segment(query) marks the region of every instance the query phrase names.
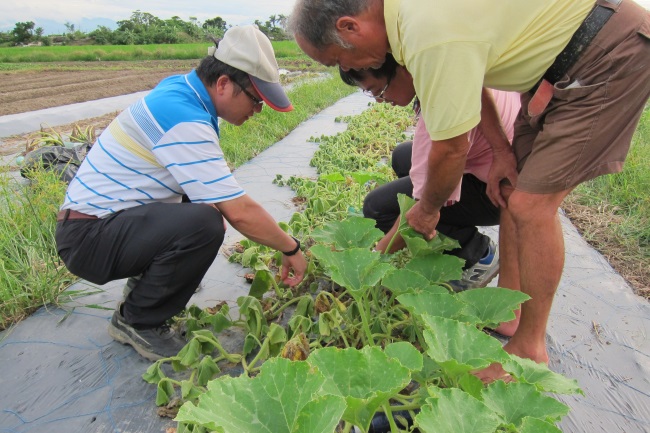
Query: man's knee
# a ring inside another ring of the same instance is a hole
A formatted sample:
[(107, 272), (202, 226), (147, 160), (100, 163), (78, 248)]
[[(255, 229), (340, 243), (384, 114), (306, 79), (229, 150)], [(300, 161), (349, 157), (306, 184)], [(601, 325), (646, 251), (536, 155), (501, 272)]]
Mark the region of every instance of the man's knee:
[(380, 217), (380, 213), (378, 211), (378, 207), (376, 206), (377, 194), (377, 190), (375, 189), (367, 194), (364, 200), (362, 210), (364, 217), (376, 220)]
[(564, 198), (568, 193), (568, 191), (562, 191), (557, 193), (545, 194), (536, 194), (515, 190), (510, 195), (508, 199), (508, 212), (517, 224), (536, 221), (542, 221), (556, 218), (558, 210)]
[(217, 249), (223, 242), (226, 228), (224, 222), (223, 216), (219, 210), (212, 206), (202, 205), (198, 205), (197, 212), (198, 221), (193, 222), (200, 227), (204, 236), (214, 244), (218, 244)]

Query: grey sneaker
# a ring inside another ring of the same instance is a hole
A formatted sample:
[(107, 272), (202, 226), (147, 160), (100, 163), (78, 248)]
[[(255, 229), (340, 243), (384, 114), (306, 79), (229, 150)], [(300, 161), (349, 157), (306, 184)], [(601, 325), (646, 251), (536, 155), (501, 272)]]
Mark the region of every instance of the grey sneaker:
[(177, 355), (186, 343), (180, 336), (176, 335), (175, 331), (165, 324), (155, 328), (147, 329), (136, 329), (126, 323), (124, 318), (120, 312), (121, 304), (113, 314), (108, 329), (109, 335), (116, 341), (131, 346), (144, 358), (151, 361), (156, 361), (162, 358), (167, 358)]
[(499, 252), (496, 244), (491, 239), (490, 241), (487, 254), (482, 258), (473, 266), (464, 271), (460, 280), (449, 281), (449, 283), (456, 292), (467, 290), (473, 288), (478, 288), (485, 287), (499, 272)]

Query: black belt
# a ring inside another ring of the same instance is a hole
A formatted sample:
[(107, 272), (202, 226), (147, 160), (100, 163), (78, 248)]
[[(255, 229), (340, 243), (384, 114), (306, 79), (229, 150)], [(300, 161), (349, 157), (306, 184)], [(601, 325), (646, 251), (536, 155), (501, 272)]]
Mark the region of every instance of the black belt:
[[(577, 61), (580, 55), (589, 45), (600, 30), (610, 18), (613, 14), (614, 10), (601, 5), (596, 5), (588, 15), (574, 34), (567, 45), (544, 74), (543, 78), (553, 84), (561, 80), (568, 71)], [(621, 2), (621, 0), (608, 0), (606, 1), (617, 7)]]
[(58, 212), (57, 217), (57, 222), (64, 222), (68, 220), (87, 219), (98, 219), (98, 217), (93, 215), (85, 214), (74, 210), (66, 209)]
[[(537, 116), (543, 112), (552, 98), (553, 92), (553, 85), (562, 79), (568, 72), (571, 67), (575, 65), (583, 51), (587, 48), (597, 34), (611, 17), (615, 11), (607, 7), (597, 4), (591, 11), (573, 35), (567, 45), (555, 59), (553, 63), (547, 70), (540, 81), (529, 92), (534, 94), (528, 105), (528, 112), (530, 116)], [(614, 6), (618, 6), (622, 0), (604, 0)]]

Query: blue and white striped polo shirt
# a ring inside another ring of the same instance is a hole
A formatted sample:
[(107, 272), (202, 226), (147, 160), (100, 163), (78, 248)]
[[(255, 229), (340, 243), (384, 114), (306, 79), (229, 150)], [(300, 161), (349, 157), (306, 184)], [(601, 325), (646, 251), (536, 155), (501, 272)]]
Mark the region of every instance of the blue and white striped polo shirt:
[(194, 203), (215, 203), (236, 198), (245, 194), (232, 175), (219, 144), (219, 132), (217, 114), (205, 87), (194, 71), (186, 75), (173, 76), (164, 80), (146, 96), (121, 113), (97, 139), (68, 188), (62, 209), (70, 209), (101, 217), (131, 207), (154, 202), (181, 202), (181, 194), (187, 194)]

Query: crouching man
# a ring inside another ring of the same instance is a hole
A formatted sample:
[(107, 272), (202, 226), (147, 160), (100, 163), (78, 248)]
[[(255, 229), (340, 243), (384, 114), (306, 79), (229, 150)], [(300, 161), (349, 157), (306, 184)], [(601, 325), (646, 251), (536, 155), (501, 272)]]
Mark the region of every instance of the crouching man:
[[(130, 345), (143, 357), (153, 360), (176, 355), (185, 342), (166, 322), (184, 308), (215, 258), (224, 238), (225, 220), (249, 239), (283, 252), (282, 279), (286, 284), (295, 285), (303, 279), (306, 263), (297, 240), (283, 232), (271, 216), (240, 187), (230, 171), (219, 143), (219, 118), (238, 126), (262, 110), (264, 102), (275, 110), (285, 112), (294, 109), (279, 83), (278, 67), (270, 41), (254, 26), (232, 27), (193, 72), (166, 78), (146, 96), (121, 113), (98, 138), (68, 189), (57, 219), (56, 238), (58, 253), (71, 272), (93, 283), (100, 284), (128, 277), (126, 297), (118, 306), (109, 324), (109, 333), (116, 341)], [(191, 203), (180, 200), (185, 194)]]

